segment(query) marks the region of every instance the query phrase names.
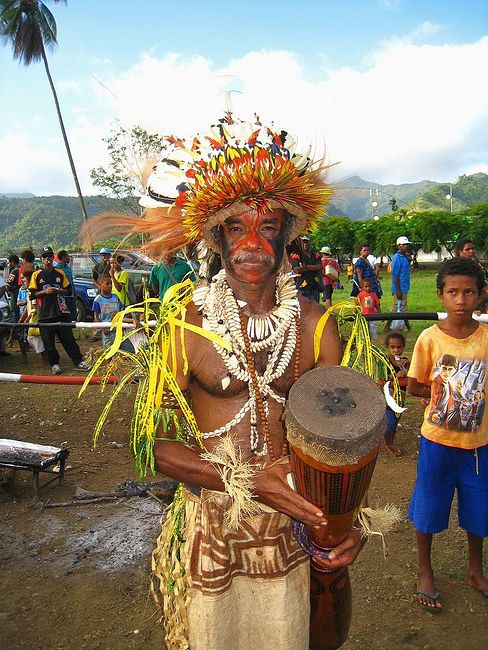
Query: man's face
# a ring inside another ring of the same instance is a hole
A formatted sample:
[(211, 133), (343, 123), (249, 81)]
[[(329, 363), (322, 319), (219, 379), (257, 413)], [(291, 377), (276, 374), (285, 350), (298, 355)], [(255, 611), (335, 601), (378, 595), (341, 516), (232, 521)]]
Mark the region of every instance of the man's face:
[(311, 249), (311, 244), (310, 240), (306, 239), (303, 239), (302, 242), (302, 246), (305, 253), (309, 253)]
[(102, 253), (101, 256), (102, 261), (106, 263), (107, 264), (110, 262), (111, 256), (109, 253)]
[(66, 254), (61, 260), (60, 258), (60, 262), (66, 265), (69, 265), (70, 259), (70, 258), (69, 254)]
[(52, 268), (53, 264), (54, 255), (50, 253), (41, 256), (41, 260), (44, 266), (44, 268), (48, 269)]
[(284, 216), (284, 209), (272, 209), (259, 216), (256, 211), (250, 210), (239, 215), (229, 217), (222, 226), (221, 248), (222, 260), (225, 270), (237, 280), (247, 283), (261, 283), (275, 273), (280, 267), (285, 251), (285, 235), (283, 226)]
[(360, 251), (360, 257), (364, 258), (363, 259), (367, 258), (370, 253), (370, 251), (369, 247), (362, 247)]
[(406, 254), (408, 250), (408, 244), (399, 244), (398, 247), (399, 252)]
[(441, 377), (443, 382), (447, 383), (453, 374), (455, 370), (455, 366), (445, 365), (441, 365), (440, 370), (440, 375)]
[(467, 242), (464, 246), (462, 250), (460, 252), (460, 256), (471, 258), (471, 259), (476, 258), (476, 253), (474, 244), (471, 242)]

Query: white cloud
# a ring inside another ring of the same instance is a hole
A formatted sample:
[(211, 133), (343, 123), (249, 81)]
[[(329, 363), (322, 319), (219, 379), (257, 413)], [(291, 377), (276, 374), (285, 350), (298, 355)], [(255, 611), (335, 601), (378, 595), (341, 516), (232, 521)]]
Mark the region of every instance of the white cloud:
[[(271, 120), (299, 136), (300, 142), (317, 142), (317, 154), (325, 141), (330, 161), (342, 161), (334, 175), (342, 177), (356, 173), (367, 179), (384, 183), (412, 182), (426, 178), (433, 180), (453, 180), (460, 174), (486, 169), (488, 154), (488, 86), (482, 83), (488, 58), (488, 37), (463, 45), (420, 45), (413, 42), (421, 34), (434, 33), (440, 27), (426, 23), (406, 38), (381, 44), (370, 56), (366, 69), (328, 69), (318, 81), (316, 71), (311, 76), (294, 53), (286, 51), (251, 52), (219, 68), (202, 56), (184, 57), (172, 52), (161, 58), (147, 53), (135, 64), (118, 76), (100, 80), (112, 95), (91, 78), (86, 80), (76, 110), (72, 109), (69, 135), (85, 193), (93, 191), (88, 180), (89, 169), (104, 162), (104, 145), (100, 140), (110, 132), (110, 120), (116, 115), (128, 123), (139, 122), (149, 130), (186, 135), (206, 127), (221, 115), (229, 98), (237, 115), (250, 118), (255, 110), (266, 123)], [(46, 151), (21, 134), (15, 135), (16, 160), (23, 168), (18, 170), (1, 156), (0, 177), (2, 191), (41, 191), (74, 193), (62, 140)], [(14, 140), (0, 142), (12, 152)]]

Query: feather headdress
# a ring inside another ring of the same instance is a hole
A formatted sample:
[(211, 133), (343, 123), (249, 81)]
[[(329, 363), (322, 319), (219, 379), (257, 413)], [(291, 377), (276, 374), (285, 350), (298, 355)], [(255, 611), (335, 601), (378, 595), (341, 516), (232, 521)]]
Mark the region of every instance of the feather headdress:
[(295, 143), (286, 131), (277, 132), (261, 125), (259, 121), (253, 123), (236, 120), (228, 112), (207, 135), (200, 135), (189, 141), (167, 136), (168, 147), (163, 158), (154, 168), (148, 179), (146, 193), (139, 202), (145, 209), (141, 218), (112, 214), (98, 216), (88, 222), (88, 235), (92, 240), (94, 235), (144, 233), (148, 238), (144, 246), (150, 256), (157, 257), (203, 240), (212, 249), (218, 251), (217, 243), (212, 234), (212, 228), (224, 222), (229, 217), (251, 209), (261, 213), (274, 208), (282, 208), (294, 216), (290, 240), (312, 227), (315, 221), (323, 217), (332, 192), (323, 179), (324, 168), (312, 162), (308, 151), (303, 155), (295, 152)]

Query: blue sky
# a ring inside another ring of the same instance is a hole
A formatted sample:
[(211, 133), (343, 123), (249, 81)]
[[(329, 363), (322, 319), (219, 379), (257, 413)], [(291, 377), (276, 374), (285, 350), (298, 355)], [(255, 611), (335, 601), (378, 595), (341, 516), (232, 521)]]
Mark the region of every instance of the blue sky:
[[(215, 121), (225, 107), (229, 90), (241, 91), (232, 95), (232, 107), (239, 116), (250, 117), (254, 111), (297, 134), (300, 142), (313, 142), (318, 153), (326, 145), (328, 161), (341, 163), (333, 171), (334, 180), (356, 173), (368, 180), (384, 183), (413, 182), (424, 179), (449, 182), (464, 172), (488, 171), (488, 86), (485, 81), (488, 56), (488, 5), (485, 1), (345, 0), (260, 1), (182, 0), (69, 0), (67, 5), (46, 2), (57, 18), (59, 47), (48, 55), (84, 193), (92, 193), (88, 170), (105, 162), (105, 147), (101, 139), (109, 134), (115, 118), (127, 124), (137, 122), (153, 132), (190, 134)], [(39, 194), (75, 194), (49, 88), (42, 63), (26, 68), (13, 61), (9, 45), (0, 49), (0, 192), (30, 191)]]

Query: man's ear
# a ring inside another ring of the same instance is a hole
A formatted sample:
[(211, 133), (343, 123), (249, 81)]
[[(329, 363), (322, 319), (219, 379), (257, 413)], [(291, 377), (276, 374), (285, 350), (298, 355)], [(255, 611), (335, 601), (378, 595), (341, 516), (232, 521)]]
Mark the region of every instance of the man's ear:
[(443, 290), (439, 289), (437, 289), (437, 296), (440, 301), (443, 302)]

